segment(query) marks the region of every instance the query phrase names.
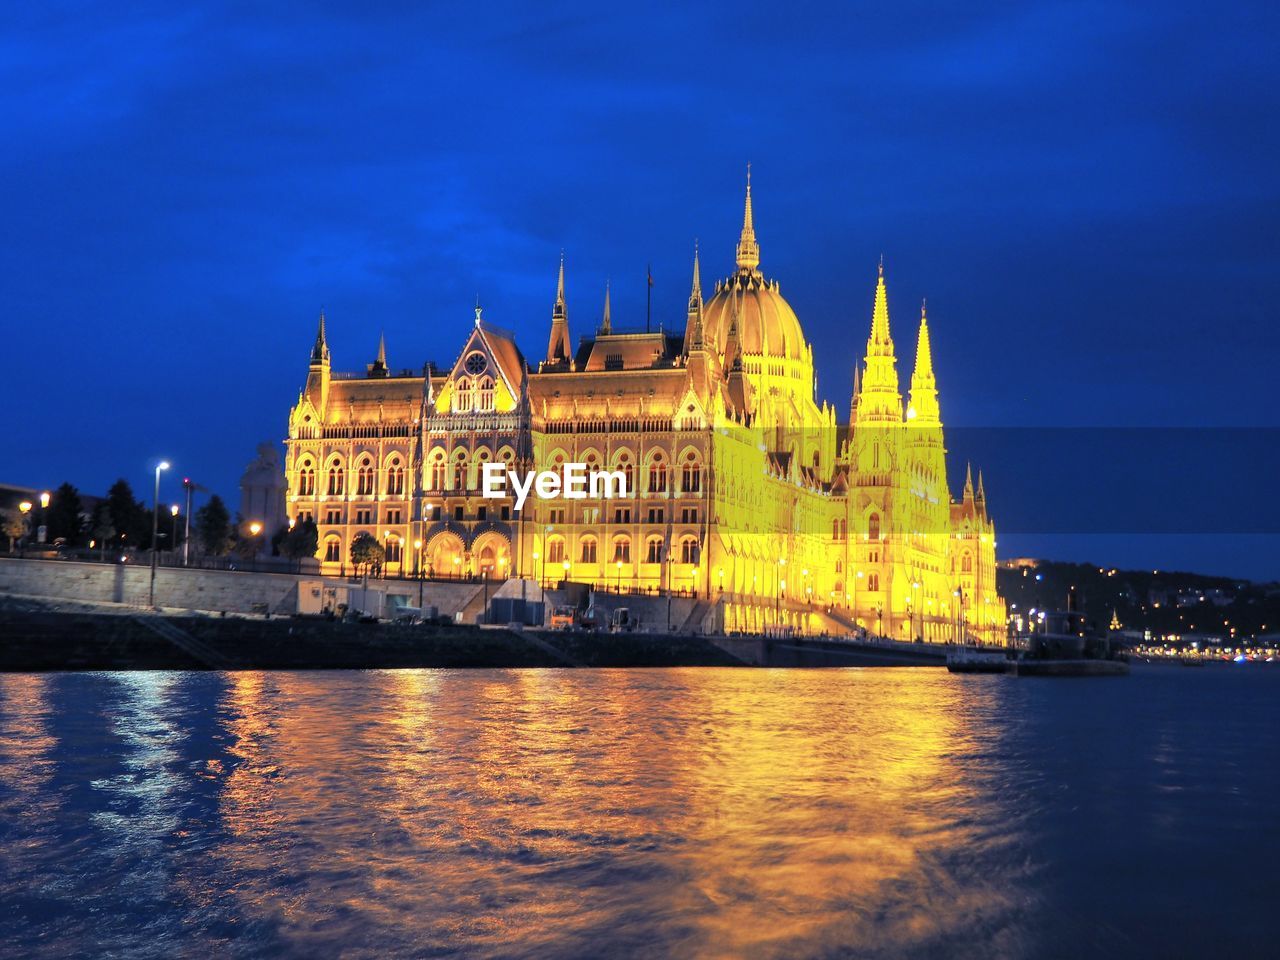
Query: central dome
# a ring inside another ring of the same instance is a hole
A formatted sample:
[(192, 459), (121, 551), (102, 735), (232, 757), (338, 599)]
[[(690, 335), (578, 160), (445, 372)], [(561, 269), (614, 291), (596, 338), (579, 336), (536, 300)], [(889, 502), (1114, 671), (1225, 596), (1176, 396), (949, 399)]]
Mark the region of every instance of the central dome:
[(717, 283), (716, 293), (704, 308), (704, 327), (708, 339), (722, 354), (725, 350), (730, 329), (736, 313), (737, 323), (737, 338), (744, 355), (758, 355), (800, 360), (805, 358), (807, 347), (800, 323), (794, 311), (781, 294), (778, 282), (766, 280), (758, 271), (741, 270), (728, 279)]
[(807, 345), (797, 316), (780, 292), (779, 283), (766, 279), (758, 269), (760, 253), (754, 230), (750, 175), (748, 168), (743, 227), (737, 250), (737, 272), (726, 280), (718, 283), (713, 297), (704, 307), (704, 331), (719, 352), (724, 353), (735, 316), (737, 320), (737, 338), (744, 355), (756, 355), (802, 360), (807, 354)]

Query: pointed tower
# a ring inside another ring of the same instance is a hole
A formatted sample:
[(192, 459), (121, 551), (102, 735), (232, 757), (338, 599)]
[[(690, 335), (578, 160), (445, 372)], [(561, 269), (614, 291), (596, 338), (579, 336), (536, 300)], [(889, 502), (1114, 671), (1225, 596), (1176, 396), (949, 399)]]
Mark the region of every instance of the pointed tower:
[(369, 377), (374, 378), (385, 378), (388, 374), (388, 369), (386, 359), (386, 354), (385, 333), (381, 333), (380, 337), (377, 356), (374, 362), (368, 366), (367, 371)]
[(983, 476), (980, 469), (978, 476), (977, 492), (974, 496), (974, 502), (979, 511), (985, 515), (986, 509), (986, 497), (983, 480)]
[(703, 334), (703, 327), (702, 322), (704, 305), (701, 291), (699, 254), (696, 240), (693, 267), (691, 292), (688, 304), (687, 320), (684, 341), (684, 351), (687, 358), (696, 343), (698, 349), (702, 348)]
[(328, 396), (331, 373), (331, 361), (326, 332), (326, 318), (322, 308), (319, 315), (317, 333), (311, 353), (306, 387), (305, 391), (318, 412), (324, 416)]
[(850, 403), (850, 417), (849, 421), (851, 428), (857, 421), (857, 415), (861, 386), (860, 365), (855, 361), (853, 369), (853, 385)]
[(962, 502), (968, 504), (972, 503), (974, 499), (974, 491), (971, 464), (967, 462), (966, 467), (966, 474), (965, 483), (962, 496)]
[(886, 285), (882, 260), (880, 265), (873, 307), (873, 319), (865, 355), (859, 407), (859, 422), (901, 422), (901, 399), (894, 347), (890, 332)]
[(921, 315), (918, 336), (915, 366), (911, 377), (910, 396), (907, 417), (912, 426), (940, 426), (940, 412), (932, 361), (930, 337), (925, 304), (922, 300)]
[(606, 287), (602, 319), (598, 334), (607, 336), (611, 334), (611, 320), (610, 293), (609, 282), (606, 280)]
[(760, 260), (760, 249), (755, 235), (752, 203), (750, 163), (747, 167), (746, 189), (743, 225), (736, 253), (736, 263), (740, 273), (757, 273)]
[(559, 269), (556, 298), (553, 308), (553, 315), (546, 360), (548, 364), (568, 363), (572, 357), (567, 317), (567, 307), (565, 295), (565, 278), (564, 259), (562, 254)]

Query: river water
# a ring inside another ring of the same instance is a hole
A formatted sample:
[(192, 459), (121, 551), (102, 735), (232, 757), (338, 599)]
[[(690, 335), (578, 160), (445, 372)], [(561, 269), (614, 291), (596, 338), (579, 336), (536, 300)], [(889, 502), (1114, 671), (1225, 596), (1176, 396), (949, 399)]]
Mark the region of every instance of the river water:
[(1136, 669), (1131, 678), (1077, 681), (953, 676), (936, 669), (769, 670), (739, 669), (190, 673), (140, 672), (0, 676), (0, 955), (154, 957), (888, 957), (1275, 956), (1280, 865), (1280, 672), (1265, 666)]

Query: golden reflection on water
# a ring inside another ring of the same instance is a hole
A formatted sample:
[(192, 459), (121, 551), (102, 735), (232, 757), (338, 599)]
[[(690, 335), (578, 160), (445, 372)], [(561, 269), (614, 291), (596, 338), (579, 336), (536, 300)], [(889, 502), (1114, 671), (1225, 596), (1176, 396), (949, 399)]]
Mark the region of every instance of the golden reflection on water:
[[(1017, 909), (1017, 865), (992, 873), (1017, 826), (984, 773), (984, 752), (995, 735), (983, 699), (939, 671), (684, 670), (390, 671), (141, 676), (123, 679), (115, 726), (127, 752), (126, 773), (103, 788), (128, 794), (147, 816), (116, 823), (115, 840), (155, 859), (182, 794), (208, 794), (211, 812), (168, 867), (173, 886), (189, 900), (193, 924), (222, 923), (226, 942), (245, 936), (266, 952), (371, 956), (456, 952), (468, 956), (792, 957), (858, 951), (893, 953), (985, 943), (1015, 954), (1019, 944), (991, 939)], [(172, 717), (178, 685), (186, 685), (187, 710), (212, 716), (213, 739), (182, 745)], [(33, 728), (20, 737), (33, 763), (52, 748), (48, 736)], [(40, 700), (42, 679), (20, 690), (29, 704)], [(18, 723), (39, 724), (40, 710), (31, 710)]]

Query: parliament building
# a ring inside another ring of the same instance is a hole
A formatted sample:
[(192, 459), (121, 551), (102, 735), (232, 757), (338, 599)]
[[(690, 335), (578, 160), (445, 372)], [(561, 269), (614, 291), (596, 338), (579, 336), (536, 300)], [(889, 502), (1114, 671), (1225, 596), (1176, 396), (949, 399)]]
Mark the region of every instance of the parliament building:
[[(562, 258), (545, 355), (531, 363), (509, 332), (483, 318), (479, 309), (451, 364), (398, 372), (389, 368), (384, 339), (373, 362), (361, 374), (332, 371), (324, 314), (320, 318), (306, 382), (290, 414), (285, 467), (289, 518), (314, 520), (319, 530), (319, 559), (326, 574), (350, 571), (350, 542), (365, 531), (384, 544), (386, 576), (524, 578), (553, 587), (567, 580), (611, 590), (693, 595), (715, 610), (717, 626), (727, 631), (867, 632), (896, 639), (1002, 641), (1006, 611), (996, 589), (995, 534), (980, 473), (976, 487), (967, 469), (960, 499), (951, 497), (927, 317), (921, 312), (908, 394), (902, 398), (883, 267), (875, 286), (865, 356), (854, 368), (848, 423), (816, 396), (813, 349), (777, 281), (761, 272), (749, 179), (734, 271), (704, 294), (697, 252), (683, 329), (640, 332), (613, 329), (607, 289), (600, 323), (575, 344), (571, 336)], [(513, 499), (484, 498), (482, 475), (488, 461), (516, 470), (556, 470), (568, 462), (623, 473), (626, 498), (529, 499), (519, 512)]]

